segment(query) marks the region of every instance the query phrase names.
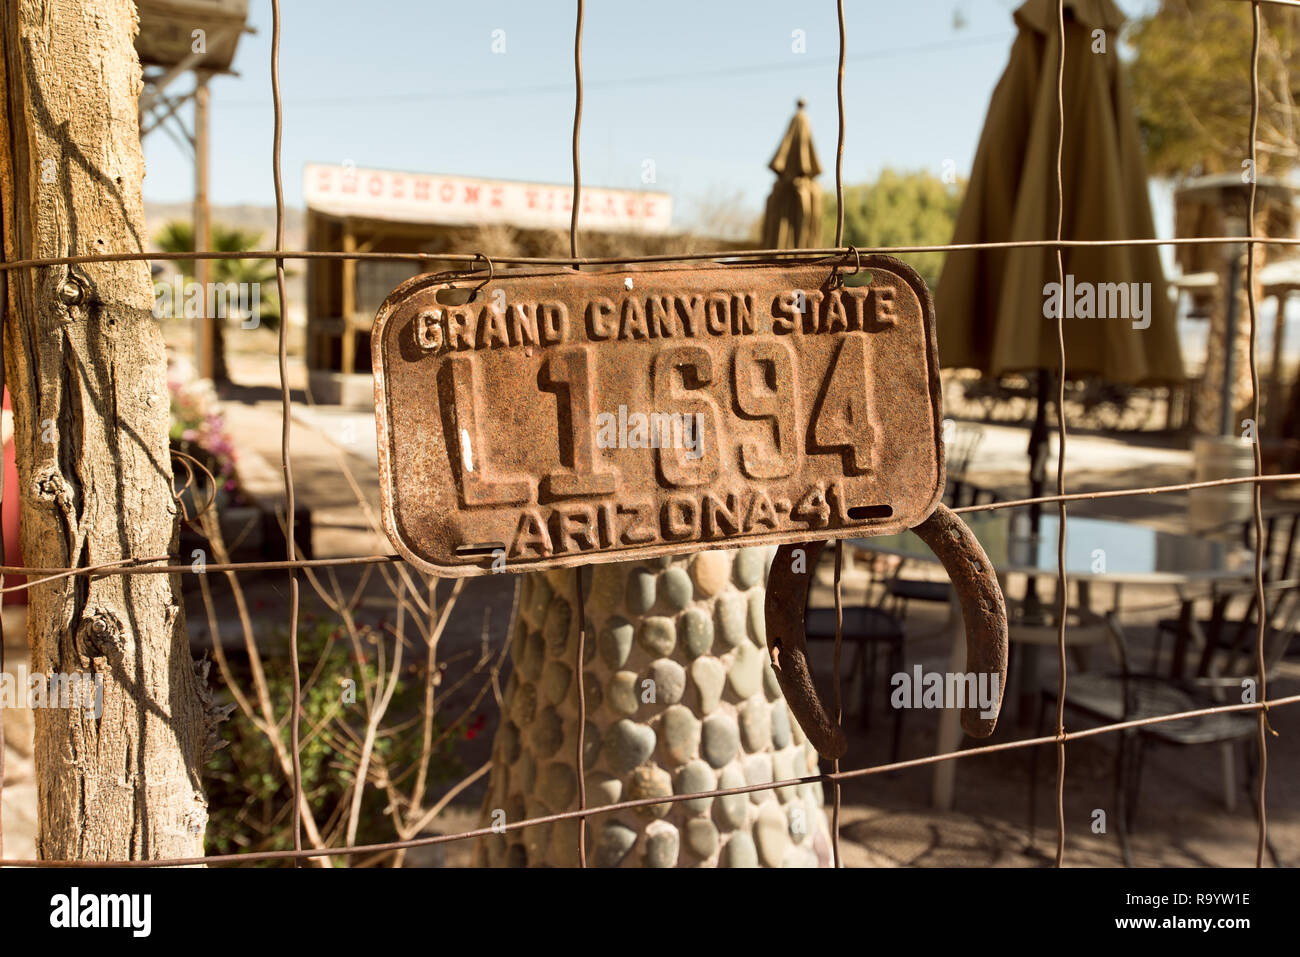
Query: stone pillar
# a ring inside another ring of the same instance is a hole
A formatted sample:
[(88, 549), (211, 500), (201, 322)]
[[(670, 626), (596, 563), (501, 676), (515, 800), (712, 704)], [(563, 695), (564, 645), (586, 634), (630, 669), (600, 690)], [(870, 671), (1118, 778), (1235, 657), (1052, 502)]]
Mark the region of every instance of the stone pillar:
[[(774, 548), (748, 548), (639, 562), (594, 566), (590, 571), (584, 673), (587, 717), (584, 754), (588, 806), (781, 780), (817, 773), (818, 757), (789, 712), (767, 657), (764, 619), (765, 581)], [(483, 817), (483, 826), (577, 808), (576, 741), (577, 722), (575, 573), (572, 569), (529, 574), (523, 584), (519, 615), (511, 632), (513, 669), (507, 683)], [(784, 789), (650, 806), (592, 816), (587, 823), (587, 859), (590, 866), (659, 867), (688, 866), (830, 866), (832, 853), (822, 785), (814, 783)], [(477, 862), (491, 866), (577, 866), (577, 821), (517, 829), (482, 840)]]

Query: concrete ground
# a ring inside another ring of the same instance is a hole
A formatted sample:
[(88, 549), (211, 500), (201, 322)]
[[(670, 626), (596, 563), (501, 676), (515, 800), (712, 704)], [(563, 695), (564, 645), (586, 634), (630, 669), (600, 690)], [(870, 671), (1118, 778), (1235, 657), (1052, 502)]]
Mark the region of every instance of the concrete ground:
[[(1028, 827), (1032, 755), (1027, 748), (959, 760), (954, 810), (940, 812), (930, 807), (931, 768), (923, 767), (856, 778), (843, 785), (840, 828), (843, 859), (847, 866), (1045, 866), (1056, 852), (1055, 749), (1045, 747), (1039, 754), (1036, 840), (1030, 845)], [(1255, 863), (1256, 824), (1244, 781), (1249, 740), (1234, 751), (1239, 796), (1231, 812), (1224, 807), (1221, 754), (1216, 747), (1152, 750), (1146, 759), (1133, 843), (1135, 862), (1142, 866), (1241, 866)], [(316, 557), (390, 553), (392, 547), (374, 525), (379, 509), (372, 414), (305, 405), (301, 365), (293, 363), (294, 404), (292, 449), (298, 502), (312, 509)], [(1114, 737), (1105, 735), (1073, 742), (1067, 747), (1064, 801), (1067, 865), (1112, 866), (1120, 863), (1113, 813)], [(226, 415), (239, 444), (241, 477), (255, 495), (269, 504), (280, 500), (280, 408), (273, 357), (241, 355), (235, 367), (240, 384), (227, 394)], [(1069, 437), (1066, 460), (1069, 491), (1172, 483), (1191, 480), (1191, 459), (1176, 441), (1154, 434), (1122, 440), (1081, 434)], [(1268, 808), (1270, 836), (1284, 865), (1300, 862), (1300, 710), (1293, 707), (1271, 713)], [(443, 680), (447, 686), (485, 635), (493, 650), (503, 646), (513, 592), (513, 576), (492, 576), (467, 582), (440, 643), (440, 657), (463, 656)], [(6, 713), (7, 751), (4, 815), (5, 855), (29, 856), (35, 818), (29, 736), (22, 715)], [(893, 718), (882, 657), (868, 731), (858, 726), (858, 687), (844, 680), (850, 750), (841, 764), (844, 770), (889, 762)], [(1023, 496), (1026, 429), (990, 426), (970, 466), (971, 478), (1013, 497)], [(1113, 499), (1072, 506), (1071, 514), (1105, 515), (1176, 530), (1185, 525), (1186, 496), (1164, 495)], [(949, 640), (939, 633), (945, 609), (914, 604), (907, 621), (906, 663), (945, 671)], [(1157, 619), (1177, 608), (1169, 588), (1124, 589), (1125, 625), (1142, 661)], [(285, 619), (286, 575), (245, 573), (242, 577), (261, 636)], [(937, 712), (918, 709), (904, 714), (900, 758), (917, 758), (933, 752), (938, 723)], [(487, 759), (498, 716), (491, 694), (473, 708), (480, 732), (457, 745), (466, 768), (476, 768)], [(484, 779), (464, 791), (431, 826), (430, 831), (452, 833), (476, 826)], [(1033, 715), (1020, 716), (1011, 701), (991, 742), (1034, 737)], [(361, 617), (392, 616), (392, 597), (372, 576), (362, 589)], [(468, 864), (467, 843), (412, 855), (410, 863)], [(1269, 692), (1276, 696), (1300, 692), (1300, 658), (1291, 658)], [(198, 647), (210, 639), (196, 595), (186, 594), (190, 628)], [(452, 711), (472, 704), (473, 681), (443, 702)], [(233, 606), (217, 594), (223, 632), (235, 633)], [(830, 673), (830, 648), (814, 645), (814, 672)], [(304, 614), (322, 610), (308, 583), (302, 583)], [(846, 576), (846, 603), (861, 599), (856, 572)], [(1107, 811), (1107, 834), (1092, 833), (1095, 809)], [(1043, 680), (1055, 673), (1055, 654), (1040, 655)], [(358, 571), (339, 571), (341, 582), (356, 583)], [(825, 588), (813, 600), (828, 601)]]

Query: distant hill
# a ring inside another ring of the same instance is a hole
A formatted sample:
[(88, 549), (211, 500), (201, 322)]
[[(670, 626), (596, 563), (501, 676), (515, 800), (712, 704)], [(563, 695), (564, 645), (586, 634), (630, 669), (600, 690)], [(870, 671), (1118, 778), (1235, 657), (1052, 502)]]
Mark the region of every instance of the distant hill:
[[(211, 222), (263, 233), (261, 248), (273, 249), (275, 236), (275, 207), (246, 204), (230, 206), (212, 205), (211, 210)], [(176, 220), (190, 221), (192, 217), (192, 203), (156, 203), (145, 200), (144, 207), (147, 233), (149, 237), (149, 248), (154, 250), (154, 238), (166, 223)], [(301, 249), (304, 242), (304, 215), (301, 209), (287, 206), (285, 220), (285, 249)]]

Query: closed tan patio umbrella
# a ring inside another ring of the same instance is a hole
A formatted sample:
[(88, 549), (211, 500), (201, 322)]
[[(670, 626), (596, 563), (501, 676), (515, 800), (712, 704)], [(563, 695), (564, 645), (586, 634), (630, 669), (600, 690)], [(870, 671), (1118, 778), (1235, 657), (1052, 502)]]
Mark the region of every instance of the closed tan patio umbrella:
[[(1068, 239), (1155, 238), (1136, 121), (1124, 83), (1117, 50), (1122, 14), (1111, 0), (1066, 0), (1062, 237)], [(993, 95), (953, 239), (954, 243), (1054, 239), (1057, 210), (1056, 173), (1058, 31), (1055, 0), (1028, 0), (1013, 14), (1020, 30), (1007, 67)], [(1073, 278), (1064, 326), (1068, 376), (1099, 376), (1118, 383), (1147, 384), (1182, 381), (1184, 374), (1174, 315), (1156, 248), (1150, 245), (1064, 249), (1065, 273)], [(1044, 286), (1057, 280), (1055, 250), (1046, 247), (952, 252), (947, 255), (936, 296), (942, 366), (973, 368), (989, 375), (1058, 368), (1055, 321), (1044, 316)], [(1146, 316), (1139, 317), (1131, 295), (1124, 297), (1114, 284), (1135, 284)], [(1100, 318), (1098, 293), (1107, 312), (1123, 313)], [(1091, 288), (1091, 311), (1085, 300)]]
[[(993, 94), (952, 243), (1055, 239), (1057, 211), (1056, 157), (1059, 116), (1064, 116), (1062, 159), (1063, 239), (1091, 240), (1155, 237), (1136, 119), (1124, 83), (1117, 47), (1123, 15), (1111, 0), (1065, 0), (1065, 44), (1062, 111), (1058, 114), (1057, 81), (1060, 46), (1056, 0), (1028, 0), (1013, 14), (1019, 29), (1007, 67)], [(1020, 372), (1036, 373), (1039, 403), (1029, 443), (1031, 497), (1041, 496), (1045, 485), (1047, 444), (1046, 403), (1053, 375), (1059, 367), (1055, 314), (1062, 309), (1067, 378), (1096, 376), (1124, 384), (1169, 383), (1185, 378), (1174, 313), (1155, 246), (1066, 247), (1063, 252), (1065, 287), (1060, 289), (1055, 249), (1048, 247), (951, 251), (946, 258), (936, 295), (941, 365), (950, 368), (971, 368), (992, 376)], [(1027, 606), (1037, 599), (1031, 584)], [(1031, 509), (1036, 530), (1038, 508)]]
[(812, 139), (810, 124), (804, 111), (805, 101), (798, 100), (798, 108), (769, 166), (778, 177), (767, 200), (763, 224), (762, 246), (768, 249), (787, 249), (815, 247), (820, 243), (822, 190), (815, 180), (822, 170)]

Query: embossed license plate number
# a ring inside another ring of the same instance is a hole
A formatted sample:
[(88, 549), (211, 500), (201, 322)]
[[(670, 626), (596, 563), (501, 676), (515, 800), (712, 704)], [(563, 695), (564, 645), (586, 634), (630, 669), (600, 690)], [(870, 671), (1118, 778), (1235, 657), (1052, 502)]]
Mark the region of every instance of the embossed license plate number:
[(931, 512), (943, 486), (940, 395), (932, 307), (920, 277), (894, 259), (863, 257), (869, 285), (843, 285), (830, 265), (746, 266), (499, 276), (475, 291), (473, 301), (455, 306), (447, 283), (420, 276), (399, 287), (382, 306), (371, 333), (385, 530), (402, 556), (431, 572), (457, 576), (649, 557), (719, 547), (893, 533), (918, 523)]

